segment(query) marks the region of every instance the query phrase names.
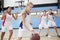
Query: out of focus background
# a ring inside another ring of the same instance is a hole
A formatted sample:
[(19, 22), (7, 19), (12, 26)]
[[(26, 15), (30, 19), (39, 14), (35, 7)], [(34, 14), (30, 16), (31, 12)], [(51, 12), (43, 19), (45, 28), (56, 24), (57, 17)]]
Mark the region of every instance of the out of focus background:
[[(5, 13), (8, 6), (12, 7), (12, 12), (10, 12), (14, 14), (18, 12), (18, 16), (19, 15), (17, 20), (12, 20), (12, 24), (14, 29), (13, 30), (13, 36), (11, 40), (17, 40), (18, 36), (18, 30), (21, 20), (21, 11), (22, 13), (25, 8), (28, 2), (32, 2), (34, 6), (33, 7), (31, 11), (31, 23), (33, 24), (32, 27), (36, 29), (34, 29), (37, 33), (38, 31), (37, 27), (38, 29), (40, 22), (40, 15), (41, 13), (40, 12), (44, 10), (49, 11), (47, 10), (51, 9), (56, 13), (57, 17), (55, 19), (55, 23), (56, 23), (59, 35), (60, 35), (60, 0), (0, 0), (0, 18), (1, 18), (4, 11)], [(55, 30), (53, 28), (51, 24), (50, 29), (50, 35), (53, 37), (49, 37), (43, 36), (46, 34), (46, 30), (44, 29), (43, 31), (42, 29), (40, 33), (42, 34), (40, 34), (41, 38), (41, 40), (60, 40), (60, 38), (57, 37), (56, 34)], [(26, 31), (24, 31), (23, 40), (30, 40), (30, 32)], [(9, 32), (7, 30), (5, 37), (4, 35), (4, 40), (7, 40), (9, 35)], [(1, 36), (1, 32), (2, 24), (3, 20), (0, 20), (0, 38)], [(20, 5), (20, 6), (19, 7), (19, 5)]]
[[(33, 17), (32, 16), (31, 21), (33, 25), (31, 26), (34, 28), (38, 28), (38, 26), (40, 22), (40, 18), (36, 16), (40, 14), (40, 11), (46, 10), (47, 12), (50, 8), (51, 9), (57, 12), (58, 17), (55, 19), (55, 24), (56, 22), (57, 27), (60, 27), (60, 0), (0, 0), (0, 17), (1, 17), (3, 12), (6, 12), (6, 9), (8, 6), (12, 7), (12, 12), (14, 15), (17, 11), (19, 14), (20, 15), (22, 11), (25, 7), (28, 2), (32, 2), (34, 5), (33, 9), (32, 7), (31, 15), (35, 17)], [(14, 19), (12, 23), (13, 24), (13, 28), (18, 28), (20, 23), (20, 17), (15, 21)], [(0, 20), (0, 29), (2, 26), (2, 20)], [(19, 7), (20, 4), (22, 7)], [(51, 27), (52, 27), (52, 26), (51, 25)]]

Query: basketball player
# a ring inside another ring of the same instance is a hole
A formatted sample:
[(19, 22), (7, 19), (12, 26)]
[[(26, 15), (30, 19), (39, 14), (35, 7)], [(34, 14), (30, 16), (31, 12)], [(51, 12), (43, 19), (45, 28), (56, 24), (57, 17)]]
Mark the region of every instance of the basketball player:
[(40, 30), (43, 29), (48, 29), (47, 22), (47, 15), (45, 10), (44, 9), (43, 13), (40, 18), (39, 30), (39, 34), (40, 34)]
[(40, 37), (38, 33), (35, 33), (31, 35), (30, 40), (40, 40)]
[(21, 21), (18, 33), (18, 40), (22, 40), (22, 37), (24, 29), (26, 29), (32, 33), (34, 32), (33, 28), (32, 27), (32, 23), (30, 21), (30, 16), (29, 12), (30, 12), (33, 6), (34, 5), (30, 2), (29, 2), (26, 7), (24, 11), (22, 13)]
[[(49, 27), (51, 26), (51, 23), (54, 28), (56, 32), (58, 37), (60, 37), (57, 30), (56, 25), (54, 21), (54, 16), (56, 16), (52, 11), (52, 9), (50, 9), (48, 13), (48, 27)], [(48, 29), (48, 33), (49, 32), (49, 28)], [(48, 36), (48, 35), (49, 34), (45, 35)]]
[(3, 20), (2, 27), (3, 25), (2, 29), (1, 40), (3, 40), (3, 38), (5, 34), (6, 30), (8, 30), (10, 34), (9, 37), (9, 39), (7, 40), (10, 40), (12, 36), (13, 32), (12, 22), (13, 18), (16, 20), (18, 16), (18, 14), (15, 14), (15, 17), (11, 12), (11, 7), (8, 7), (6, 13), (3, 14), (1, 19)]

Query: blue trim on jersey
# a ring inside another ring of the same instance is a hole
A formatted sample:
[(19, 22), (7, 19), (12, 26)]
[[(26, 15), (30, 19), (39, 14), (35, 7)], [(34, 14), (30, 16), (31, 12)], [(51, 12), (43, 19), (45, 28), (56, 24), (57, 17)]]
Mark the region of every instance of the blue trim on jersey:
[(26, 14), (29, 15), (29, 13)]
[[(22, 30), (23, 28), (23, 23), (21, 22), (19, 26), (19, 28), (20, 26)], [(29, 15), (29, 13), (26, 14)]]
[(19, 28), (20, 26), (22, 30), (23, 28), (23, 23), (21, 22)]

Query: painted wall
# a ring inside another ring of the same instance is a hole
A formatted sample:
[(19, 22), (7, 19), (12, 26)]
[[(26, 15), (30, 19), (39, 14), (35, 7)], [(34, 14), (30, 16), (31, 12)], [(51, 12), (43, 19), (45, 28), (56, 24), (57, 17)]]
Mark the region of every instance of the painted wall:
[[(36, 18), (35, 17), (31, 18), (31, 21), (33, 25), (31, 26), (34, 28), (38, 27), (40, 22), (40, 18)], [(12, 21), (13, 28), (18, 28), (21, 20), (20, 21), (20, 17), (19, 19), (15, 20)], [(55, 22), (58, 28), (59, 26), (60, 28), (60, 16), (58, 16), (55, 20)], [(2, 26), (2, 22), (4, 22), (0, 20), (0, 29)], [(51, 25), (51, 27), (52, 27), (52, 26)]]
[[(29, 0), (30, 3), (31, 1), (34, 5), (37, 4), (44, 4), (53, 3), (57, 3), (59, 1), (57, 0)], [(22, 1), (20, 0), (4, 0), (4, 7), (12, 6), (11, 7), (17, 6), (21, 3), (16, 3), (16, 1)], [(24, 1), (23, 5), (26, 5), (28, 2), (28, 0), (21, 0)]]
[(28, 0), (34, 4), (44, 4), (53, 3), (57, 3), (59, 1), (57, 0)]
[[(8, 7), (8, 6), (12, 7), (17, 6), (22, 3), (15, 2), (17, 1), (22, 1), (20, 0), (4, 0), (4, 7)], [(26, 5), (28, 2), (28, 0), (21, 0), (24, 1), (23, 4), (24, 5)]]
[[(38, 18), (32, 17), (31, 20), (32, 24), (33, 23), (32, 27), (36, 28), (36, 26), (37, 28), (40, 22), (40, 18)], [(48, 7), (42, 7), (36, 8), (32, 8), (32, 10), (48, 10), (50, 8), (54, 10), (57, 10), (57, 6), (52, 6)], [(16, 20), (13, 20), (12, 22), (13, 28), (18, 28), (20, 23), (20, 18)], [(59, 26), (60, 28), (60, 16), (58, 16), (55, 20), (55, 22), (58, 28)], [(17, 9), (15, 9), (12, 11), (13, 13), (16, 12), (21, 12), (21, 9), (15, 8)], [(0, 29), (2, 26), (2, 21), (0, 19)], [(23, 9), (24, 9), (24, 8), (23, 7)]]

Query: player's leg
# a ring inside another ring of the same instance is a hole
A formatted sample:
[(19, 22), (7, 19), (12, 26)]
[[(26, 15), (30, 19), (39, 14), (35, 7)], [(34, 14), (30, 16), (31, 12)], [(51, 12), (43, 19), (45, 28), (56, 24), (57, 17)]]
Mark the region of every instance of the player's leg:
[(10, 34), (9, 35), (9, 39), (7, 40), (11, 40), (11, 38), (13, 34), (13, 29), (11, 25), (8, 27), (8, 29)]
[(24, 30), (20, 28), (19, 27), (18, 34), (18, 40), (22, 40), (23, 32)]
[(1, 35), (1, 40), (3, 40), (5, 33), (6, 32), (2, 32)]
[(5, 33), (6, 29), (5, 31), (6, 27), (2, 27), (1, 39), (2, 40), (3, 40)]
[(7, 40), (10, 40), (12, 36), (13, 32), (13, 30), (9, 30), (10, 36), (9, 34), (9, 39)]
[(58, 32), (55, 22), (52, 22), (53, 25), (55, 30), (58, 37), (60, 37), (58, 33)]
[(50, 30), (49, 29), (51, 28), (47, 27), (49, 28), (46, 28), (47, 32), (46, 36), (48, 37), (52, 37), (48, 34), (50, 34)]
[(50, 27), (46, 28), (47, 32), (46, 36), (50, 35), (49, 34), (49, 28)]
[(22, 35), (23, 35), (20, 31), (18, 34), (18, 40), (22, 40)]
[(39, 27), (38, 32), (39, 35), (41, 31), (41, 30)]
[(47, 28), (47, 32), (46, 36), (48, 36), (50, 32), (49, 30), (51, 25), (51, 22), (48, 22), (46, 26)]
[(39, 26), (38, 33), (40, 34), (42, 27), (41, 23)]
[(22, 37), (18, 37), (18, 40), (22, 40)]

